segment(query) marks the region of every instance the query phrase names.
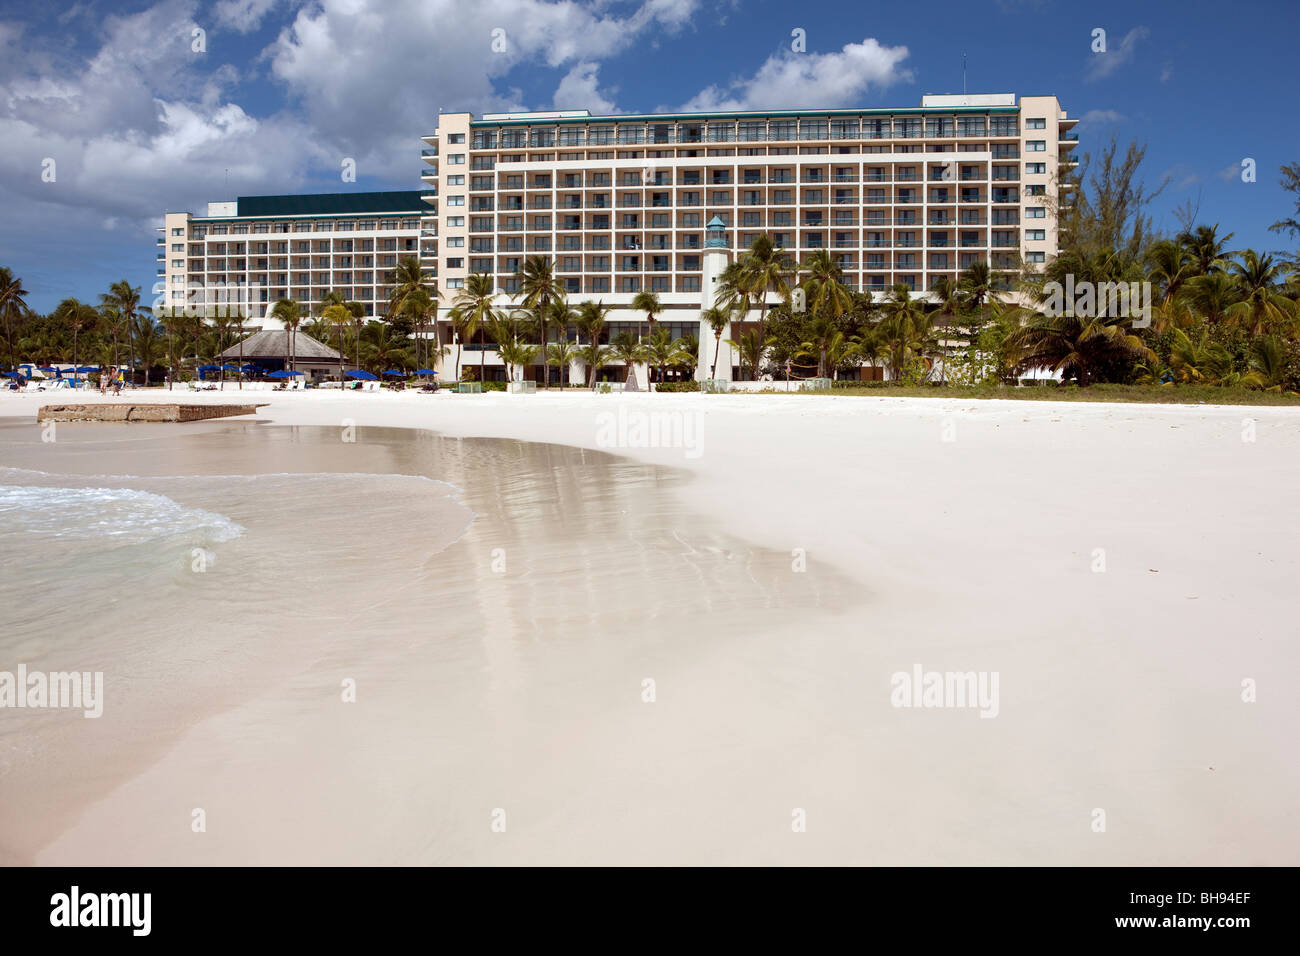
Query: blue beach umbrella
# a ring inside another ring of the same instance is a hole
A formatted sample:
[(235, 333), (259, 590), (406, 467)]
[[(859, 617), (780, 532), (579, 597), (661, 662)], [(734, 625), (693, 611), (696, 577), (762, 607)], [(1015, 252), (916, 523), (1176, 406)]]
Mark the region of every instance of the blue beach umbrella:
[(298, 376), (303, 376), (305, 373), (298, 371), (278, 370), (268, 374), (268, 378), (288, 378)]
[(438, 374), (436, 370), (432, 369), (424, 368), (426, 369), (420, 369), (414, 374), (421, 375), (436, 375)]
[(388, 370), (382, 373), (386, 376), (401, 377), (406, 377), (408, 373), (398, 370)]
[(364, 370), (350, 370), (345, 373), (348, 377), (355, 379), (370, 381), (378, 380), (378, 377), (372, 373)]
[(220, 370), (222, 366), (211, 364), (199, 366), (197, 370), (203, 372)]

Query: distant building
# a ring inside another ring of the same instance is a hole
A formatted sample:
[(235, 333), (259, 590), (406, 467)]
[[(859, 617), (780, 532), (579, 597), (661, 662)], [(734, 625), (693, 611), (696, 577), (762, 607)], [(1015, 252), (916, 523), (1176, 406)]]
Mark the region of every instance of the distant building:
[(391, 291), (393, 272), (402, 257), (419, 257), (420, 216), (430, 208), (419, 191), (401, 191), (280, 196), (240, 197), (232, 202), (209, 202), (206, 216), (198, 217), (186, 212), (167, 212), (158, 245), (155, 306), (166, 311), (188, 307), (194, 315), (227, 305), (242, 307), (252, 326), (281, 327), (267, 316), (277, 299), (295, 298), (307, 311), (332, 289), (361, 304), (371, 316), (383, 315)]

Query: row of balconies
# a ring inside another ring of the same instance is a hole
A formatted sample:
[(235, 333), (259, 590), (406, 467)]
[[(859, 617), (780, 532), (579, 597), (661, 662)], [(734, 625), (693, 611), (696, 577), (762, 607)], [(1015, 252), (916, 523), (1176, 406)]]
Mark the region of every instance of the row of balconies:
[(985, 138), (992, 139), (1020, 138), (1019, 124), (967, 126), (948, 125), (931, 129), (908, 124), (896, 127), (883, 128), (830, 130), (823, 125), (809, 130), (787, 131), (783, 126), (777, 130), (747, 131), (725, 126), (713, 132), (685, 136), (675, 131), (648, 132), (644, 129), (625, 130), (595, 129), (583, 134), (557, 134), (552, 130), (509, 131), (498, 134), (485, 132), (476, 134), (470, 144), (474, 150), (537, 149), (679, 145), (716, 146), (738, 143), (839, 142), (848, 141), (877, 142), (890, 139), (907, 140), (928, 139), (932, 140)]

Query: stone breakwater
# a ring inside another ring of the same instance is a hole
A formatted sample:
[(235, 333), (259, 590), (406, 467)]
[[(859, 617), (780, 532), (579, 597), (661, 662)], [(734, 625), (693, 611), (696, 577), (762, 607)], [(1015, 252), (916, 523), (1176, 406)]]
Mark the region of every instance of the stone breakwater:
[(114, 403), (100, 404), (47, 405), (40, 409), (37, 418), (38, 423), (49, 422), (188, 422), (252, 414), (268, 403), (250, 404), (190, 404), (154, 403), (144, 404)]

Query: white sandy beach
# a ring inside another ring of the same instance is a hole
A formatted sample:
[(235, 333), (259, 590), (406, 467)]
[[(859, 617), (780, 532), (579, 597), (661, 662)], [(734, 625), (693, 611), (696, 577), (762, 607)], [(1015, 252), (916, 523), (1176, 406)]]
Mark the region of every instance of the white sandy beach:
[[(726, 631), (724, 610), (677, 622), (652, 659), (619, 662), (617, 623), (598, 632), (574, 625), (573, 642), (529, 649), (525, 673), (484, 644), (491, 714), (468, 688), (443, 688), (450, 727), (410, 721), (392, 696), (363, 728), (337, 707), (287, 733), (265, 734), (280, 703), (270, 697), (199, 717), (162, 753), (99, 796), (31, 856), (38, 863), (410, 862), (1297, 865), (1300, 835), (1290, 819), (1300, 797), (1297, 582), (1300, 578), (1300, 409), (792, 396), (245, 393), (228, 386), (224, 393), (135, 392), (117, 401), (270, 402), (258, 417), (274, 425), (373, 428), (431, 429), (444, 436), (504, 438), (605, 451), (688, 474), (669, 488), (683, 533), (706, 519), (754, 546), (808, 561), (805, 576), (832, 575), (857, 593), (834, 612), (745, 622), (746, 639)], [(998, 673), (999, 713), (891, 707), (891, 674), (924, 670)], [(188, 830), (189, 808), (204, 798), (185, 789), (212, 772), (258, 780), (293, 797), (269, 820), (231, 783), (212, 831), (238, 820), (240, 836), (203, 841)], [(531, 709), (549, 674), (590, 668), (595, 683), (531, 730)], [(476, 756), (421, 759), (430, 738), (466, 730), (466, 748), (489, 746), (478, 721), (494, 723), (493, 753), (478, 753), (484, 773), (464, 779)], [(644, 416), (681, 413), (690, 447), (635, 447)], [(0, 417), (33, 416), (43, 403), (100, 402), (100, 397), (1, 394)], [(456, 791), (455, 806), (432, 822), (420, 788)], [(143, 838), (134, 823), (161, 815), (177, 819), (176, 835)], [(511, 814), (507, 833), (492, 833), (489, 813), (502, 806)], [(251, 740), (275, 752), (258, 763), (239, 760)], [(659, 699), (642, 704), (639, 679), (655, 677)], [(509, 619), (491, 622), (503, 642), (517, 636)], [(807, 832), (791, 832), (794, 809), (806, 810)], [(1257, 683), (1257, 701), (1242, 702), (1245, 680)], [(1094, 830), (1095, 810), (1105, 810), (1105, 832)]]

